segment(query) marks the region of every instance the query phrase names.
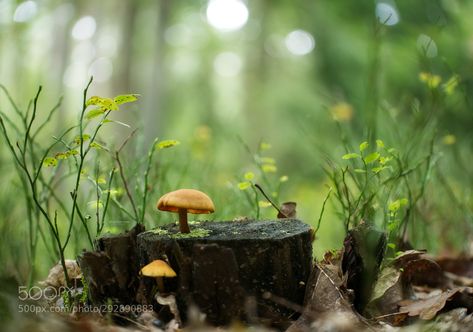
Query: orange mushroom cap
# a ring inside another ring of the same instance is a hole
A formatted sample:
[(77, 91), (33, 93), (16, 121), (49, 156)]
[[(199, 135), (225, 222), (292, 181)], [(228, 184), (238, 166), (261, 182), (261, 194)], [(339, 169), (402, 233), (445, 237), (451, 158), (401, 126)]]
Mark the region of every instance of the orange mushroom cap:
[(186, 209), (188, 213), (197, 214), (206, 214), (214, 212), (215, 208), (213, 203), (211, 199), (204, 193), (200, 191), (193, 189), (182, 189), (170, 192), (162, 196), (159, 200), (157, 204), (157, 208), (163, 211), (178, 212), (179, 209)]
[(176, 277), (177, 275), (176, 273), (165, 261), (161, 260), (155, 260), (143, 267), (140, 272), (142, 276), (155, 277)]

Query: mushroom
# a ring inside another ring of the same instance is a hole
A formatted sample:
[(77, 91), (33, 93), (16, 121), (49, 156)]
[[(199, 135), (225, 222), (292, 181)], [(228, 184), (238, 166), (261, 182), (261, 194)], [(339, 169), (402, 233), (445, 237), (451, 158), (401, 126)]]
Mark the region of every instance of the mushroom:
[(164, 294), (164, 288), (163, 277), (176, 277), (176, 273), (165, 261), (161, 260), (155, 260), (145, 266), (140, 270), (140, 274), (144, 276), (150, 277), (154, 277), (156, 280), (159, 292)]
[(179, 228), (181, 233), (190, 233), (190, 231), (187, 220), (187, 213), (198, 214), (206, 214), (214, 212), (215, 209), (212, 200), (204, 193), (200, 191), (192, 189), (180, 189), (166, 194), (161, 197), (157, 203), (157, 207), (159, 210), (179, 213)]

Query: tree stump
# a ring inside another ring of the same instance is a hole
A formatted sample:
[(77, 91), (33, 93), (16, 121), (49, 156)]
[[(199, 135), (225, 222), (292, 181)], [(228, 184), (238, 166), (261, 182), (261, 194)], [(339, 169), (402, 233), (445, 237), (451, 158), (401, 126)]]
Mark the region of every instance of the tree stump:
[[(191, 227), (191, 233), (185, 234), (179, 233), (177, 225), (172, 224), (139, 234), (137, 238), (137, 251), (141, 267), (156, 259), (166, 260), (177, 273), (177, 278), (164, 279), (166, 291), (175, 293), (181, 314), (185, 320), (188, 307), (195, 306), (206, 315), (207, 322), (216, 325), (225, 325), (234, 320), (243, 320), (281, 326), (294, 316), (295, 312), (280, 302), (302, 305), (307, 281), (312, 268), (312, 234), (309, 226), (296, 219), (281, 219), (270, 221), (195, 222)], [(140, 282), (138, 296), (139, 302), (147, 304), (155, 303), (152, 290), (155, 282), (152, 278), (140, 277)], [(284, 299), (276, 303), (269, 299)]]
[(136, 294), (138, 287), (138, 275), (139, 269), (138, 258), (136, 250), (136, 235), (144, 231), (144, 225), (138, 224), (129, 231), (122, 234), (114, 235), (106, 235), (99, 238), (95, 241), (95, 251), (84, 251), (77, 259), (88, 286), (89, 298), (94, 304), (101, 304), (106, 303), (112, 299), (113, 303), (132, 304), (136, 303)]

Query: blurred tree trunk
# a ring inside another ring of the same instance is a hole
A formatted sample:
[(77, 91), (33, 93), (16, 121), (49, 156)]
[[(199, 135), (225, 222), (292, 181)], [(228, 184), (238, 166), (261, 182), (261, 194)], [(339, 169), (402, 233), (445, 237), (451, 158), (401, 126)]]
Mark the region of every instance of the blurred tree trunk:
[(115, 76), (114, 85), (114, 90), (117, 93), (128, 93), (133, 92), (132, 79), (132, 71), (134, 47), (133, 39), (135, 32), (135, 24), (137, 11), (139, 2), (132, 0), (126, 0), (124, 3), (122, 28), (120, 35), (122, 35), (120, 47), (118, 53), (119, 64), (115, 67), (118, 68), (118, 72)]
[(257, 38), (251, 43), (247, 51), (246, 62), (246, 72), (245, 79), (246, 95), (244, 108), (249, 127), (247, 132), (256, 134), (254, 137), (249, 137), (250, 140), (257, 140), (261, 139), (262, 131), (264, 131), (264, 123), (263, 119), (265, 110), (265, 84), (267, 77), (268, 61), (270, 61), (264, 47), (267, 36), (267, 20), (273, 6), (269, 6), (267, 0), (252, 3), (251, 12), (254, 17), (260, 17), (260, 31)]
[(144, 134), (144, 143), (142, 146), (146, 149), (162, 131), (163, 127), (165, 105), (166, 105), (165, 97), (166, 85), (166, 80), (164, 68), (165, 44), (164, 32), (168, 25), (169, 19), (169, 13), (172, 11), (173, 3), (169, 0), (156, 1), (156, 7), (158, 23), (154, 34), (155, 38), (155, 50), (153, 56), (153, 66), (150, 70), (152, 74), (150, 78), (148, 89), (146, 92), (146, 101), (143, 118)]

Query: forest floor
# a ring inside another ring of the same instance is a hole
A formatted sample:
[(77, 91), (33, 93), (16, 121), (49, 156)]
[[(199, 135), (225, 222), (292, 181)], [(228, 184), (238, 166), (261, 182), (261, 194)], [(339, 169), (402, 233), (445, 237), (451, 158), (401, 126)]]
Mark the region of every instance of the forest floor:
[[(185, 325), (181, 321), (174, 296), (168, 296), (165, 300), (169, 309), (166, 319), (152, 310), (121, 310), (84, 312), (85, 305), (74, 307), (74, 312), (65, 313), (63, 298), (59, 297), (52, 303), (22, 302), (12, 296), (8, 300), (6, 331), (26, 331), (116, 332), (147, 331), (153, 332), (194, 331), (281, 331), (294, 332), (319, 331), (473, 331), (473, 258), (465, 256), (433, 257), (424, 250), (407, 250), (380, 264), (369, 265), (366, 254), (351, 234), (345, 240), (343, 249), (326, 253), (323, 259), (314, 262), (313, 270), (308, 280), (304, 305), (298, 305), (269, 294), (266, 299), (293, 310), (297, 313), (283, 324), (263, 324), (256, 313), (247, 315), (249, 323), (235, 322), (225, 327), (213, 327), (206, 324), (204, 315), (195, 308), (188, 309)], [(62, 283), (60, 269), (57, 265), (40, 285), (58, 286)], [(78, 295), (84, 289), (77, 287)], [(250, 309), (242, 308), (248, 313)]]

